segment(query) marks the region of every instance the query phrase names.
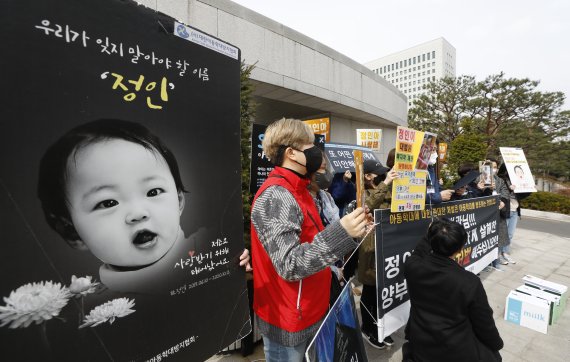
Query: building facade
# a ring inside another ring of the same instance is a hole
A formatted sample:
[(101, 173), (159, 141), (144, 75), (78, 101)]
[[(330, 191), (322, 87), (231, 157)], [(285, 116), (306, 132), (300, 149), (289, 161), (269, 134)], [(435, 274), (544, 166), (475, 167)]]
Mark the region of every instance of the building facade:
[(182, 22), (240, 48), (242, 60), (247, 64), (256, 64), (250, 76), (255, 86), (254, 96), (257, 107), (255, 123), (268, 124), (283, 117), (303, 119), (329, 117), (331, 142), (356, 143), (356, 129), (367, 128), (382, 129), (381, 150), (375, 154), (383, 163), (391, 147), (395, 147), (396, 126), (407, 126), (407, 98), (395, 86), (368, 68), (331, 48), (273, 20), (228, 0), (189, 0), (169, 1), (139, 0), (141, 4), (172, 16)]
[(426, 93), (426, 83), (446, 77), (456, 77), (456, 50), (448, 41), (443, 38), (439, 38), (372, 61), (364, 64), (375, 73), (381, 76), (402, 92), (408, 97), (408, 106), (412, 106), (414, 101), (421, 95)]

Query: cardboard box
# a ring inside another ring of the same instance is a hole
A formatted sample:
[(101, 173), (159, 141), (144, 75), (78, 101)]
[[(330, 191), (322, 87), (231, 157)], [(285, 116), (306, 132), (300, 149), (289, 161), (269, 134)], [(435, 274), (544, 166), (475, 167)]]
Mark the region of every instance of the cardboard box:
[(556, 311), (556, 316), (553, 321), (556, 322), (559, 317), (565, 309), (569, 293), (568, 292), (568, 287), (561, 284), (556, 283), (548, 281), (529, 275), (525, 275), (522, 279), (526, 285), (535, 288), (551, 293), (560, 297), (560, 304)]
[(516, 291), (533, 296), (546, 300), (550, 303), (550, 310), (549, 325), (551, 325), (557, 321), (561, 313), (560, 296), (532, 287), (526, 285), (522, 285), (518, 287), (517, 286)]
[(544, 299), (515, 291), (511, 291), (506, 299), (506, 303), (504, 319), (518, 325), (532, 329), (542, 333), (547, 334), (550, 314), (550, 302)]

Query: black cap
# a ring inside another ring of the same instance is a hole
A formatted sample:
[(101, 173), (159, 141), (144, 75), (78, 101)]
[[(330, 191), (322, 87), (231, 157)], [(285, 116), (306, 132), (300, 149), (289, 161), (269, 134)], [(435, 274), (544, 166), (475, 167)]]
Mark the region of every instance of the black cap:
[(467, 185), (475, 180), (480, 174), (481, 173), (475, 170), (470, 170), (467, 174), (454, 184), (452, 188), (455, 190), (457, 190)]
[(363, 169), (365, 174), (372, 173), (373, 173), (377, 175), (382, 175), (390, 170), (390, 169), (384, 166), (379, 162), (374, 160), (365, 160), (363, 164)]

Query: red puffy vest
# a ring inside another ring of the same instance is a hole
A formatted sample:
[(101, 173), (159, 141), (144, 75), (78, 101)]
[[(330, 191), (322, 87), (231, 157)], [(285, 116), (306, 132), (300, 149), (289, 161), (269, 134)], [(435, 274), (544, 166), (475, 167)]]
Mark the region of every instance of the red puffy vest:
[[(289, 332), (298, 332), (316, 323), (324, 317), (328, 309), (331, 279), (331, 271), (327, 268), (300, 281), (290, 282), (278, 275), (252, 224), (251, 229), (251, 241), (254, 278), (254, 300), (253, 307), (256, 314), (266, 322)], [(315, 235), (324, 228), (314, 201), (307, 188), (310, 181), (300, 177), (289, 170), (276, 166), (255, 196), (253, 203), (269, 186), (278, 185), (288, 190), (295, 198), (303, 213), (303, 222), (299, 239), (300, 243), (311, 243)]]

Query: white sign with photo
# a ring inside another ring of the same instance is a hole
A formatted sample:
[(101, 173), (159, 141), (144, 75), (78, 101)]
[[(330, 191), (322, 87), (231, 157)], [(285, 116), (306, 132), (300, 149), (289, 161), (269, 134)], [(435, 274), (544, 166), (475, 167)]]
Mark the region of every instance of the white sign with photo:
[(500, 147), (500, 151), (506, 166), (511, 182), (515, 187), (514, 193), (521, 193), (536, 192), (535, 182), (530, 169), (523, 150), (519, 148)]

